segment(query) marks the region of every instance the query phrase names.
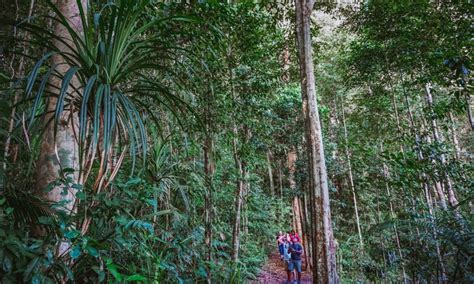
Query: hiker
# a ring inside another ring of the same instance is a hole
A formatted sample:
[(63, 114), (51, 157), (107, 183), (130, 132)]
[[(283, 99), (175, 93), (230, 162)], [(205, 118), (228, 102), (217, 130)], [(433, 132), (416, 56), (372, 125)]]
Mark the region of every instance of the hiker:
[(290, 233), (291, 242), (293, 243), (297, 242), (301, 243), (301, 239), (299, 235), (298, 235), (293, 229)]
[(281, 232), (283, 231), (279, 231), (279, 233), (277, 237), (277, 243), (279, 251), (280, 256), (280, 260), (281, 258), (283, 261), (284, 253), (284, 247), (286, 236)]
[(283, 248), (283, 259), (282, 259), (285, 263), (287, 268), (288, 268), (289, 263), (291, 259), (291, 255), (289, 251), (289, 249), (291, 244), (288, 239), (285, 238)]
[[(287, 274), (288, 278), (288, 282), (291, 283), (291, 277), (293, 270), (297, 270), (297, 283), (300, 283), (301, 280), (302, 264), (301, 256), (303, 252), (303, 248), (300, 242), (298, 241), (292, 243), (289, 247), (289, 252), (291, 255), (290, 262), (289, 260)], [(296, 238), (292, 239), (295, 240)]]

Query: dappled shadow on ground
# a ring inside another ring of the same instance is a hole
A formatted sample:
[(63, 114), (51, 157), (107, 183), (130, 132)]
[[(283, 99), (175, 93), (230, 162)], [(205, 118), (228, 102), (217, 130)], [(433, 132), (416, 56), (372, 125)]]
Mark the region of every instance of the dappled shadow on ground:
[[(268, 260), (266, 264), (262, 268), (257, 280), (249, 282), (253, 284), (268, 283), (287, 283), (287, 279), (286, 266), (284, 262), (280, 260), (279, 254), (275, 253), (270, 255)], [(308, 284), (312, 283), (312, 276), (309, 270), (303, 271), (301, 280), (300, 284)], [(305, 266), (303, 263), (303, 270)], [(296, 283), (295, 281), (291, 283)]]

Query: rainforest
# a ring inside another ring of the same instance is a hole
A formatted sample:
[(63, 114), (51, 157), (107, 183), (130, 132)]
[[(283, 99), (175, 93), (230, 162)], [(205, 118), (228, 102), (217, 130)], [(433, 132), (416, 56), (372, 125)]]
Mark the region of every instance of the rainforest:
[(0, 11), (0, 283), (407, 283), (474, 283), (474, 197), (473, 0), (362, 0), (358, 1), (276, 0), (1, 0)]

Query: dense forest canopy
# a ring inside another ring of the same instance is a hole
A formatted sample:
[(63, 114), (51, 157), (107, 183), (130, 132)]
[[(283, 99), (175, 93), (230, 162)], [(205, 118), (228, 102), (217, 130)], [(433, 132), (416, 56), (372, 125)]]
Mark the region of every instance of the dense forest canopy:
[(287, 276), (283, 263), (275, 272), (270, 264), (277, 255), (277, 232), (294, 230), (302, 240), (303, 283), (469, 283), (474, 281), (474, 101), (472, 97), (473, 1), (414, 0), (392, 1), (369, 0), (342, 4), (337, 1), (247, 1), (55, 0), (2, 0), (0, 23), (0, 283), (53, 283), (120, 282), (167, 283), (282, 283)]

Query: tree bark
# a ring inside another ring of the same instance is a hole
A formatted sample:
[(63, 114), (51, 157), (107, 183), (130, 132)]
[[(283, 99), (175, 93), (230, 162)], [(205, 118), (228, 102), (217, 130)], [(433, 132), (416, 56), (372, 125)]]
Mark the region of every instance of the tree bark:
[[(438, 143), (442, 142), (441, 136), (438, 128), (436, 119), (433, 116), (433, 110), (432, 112), (433, 104), (433, 100), (431, 92), (431, 86), (428, 82), (425, 86), (425, 90), (426, 100), (430, 113), (431, 119), (431, 126), (434, 140)], [(449, 203), (453, 208), (457, 207), (458, 203), (456, 195), (454, 191), (452, 181), (448, 173), (443, 169), (443, 174), (448, 195), (448, 199)], [(439, 156), (440, 160), (442, 166), (446, 166), (447, 162), (445, 155), (442, 152)]]
[[(416, 144), (421, 140), (416, 127), (408, 96), (404, 89), (403, 76), (402, 79), (402, 87), (405, 105), (408, 111), (409, 132), (414, 136)], [(393, 220), (395, 218), (394, 207), (391, 198), (391, 192), (390, 187), (387, 181), (390, 175), (388, 166), (384, 162), (383, 166), (386, 188), (389, 200), (390, 210), (390, 215)], [(403, 263), (404, 258), (402, 253), (400, 240), (396, 223), (393, 227), (396, 240), (396, 243), (399, 256), (402, 261), (402, 271), (404, 278), (404, 283), (409, 282), (408, 275), (406, 274), (405, 267)], [(395, 93), (392, 93), (392, 103), (394, 111), (396, 117), (397, 129), (400, 136), (402, 139), (403, 134), (402, 132)], [(434, 191), (439, 197), (440, 203), (443, 208), (446, 208), (446, 204), (444, 200), (444, 194), (440, 185), (440, 183), (435, 181), (434, 184)], [(421, 184), (424, 192), (429, 195), (430, 187), (428, 180), (428, 175), (424, 172), (420, 172)], [(419, 147), (415, 151), (420, 161), (423, 161), (424, 157), (423, 153)], [(440, 255), (439, 246), (437, 245), (438, 258), (442, 267), (443, 267), (443, 262)], [(402, 143), (400, 149), (404, 159), (405, 159), (405, 149)], [(430, 217), (433, 219), (432, 210), (429, 210)], [(390, 88), (393, 92), (393, 87), (389, 79)], [(383, 152), (383, 143), (381, 146), (381, 152)], [(427, 205), (431, 208), (431, 202)], [(420, 235), (417, 227), (418, 236)], [(404, 186), (402, 190), (406, 190)], [(386, 61), (388, 62), (387, 56)], [(414, 197), (411, 198), (413, 201)]]
[[(77, 111), (72, 108), (72, 105), (66, 105), (63, 113), (59, 121), (58, 125), (55, 125), (53, 118), (55, 108), (58, 101), (55, 93), (61, 88), (62, 80), (55, 76), (51, 76), (49, 82), (50, 86), (49, 91), (50, 95), (47, 104), (47, 113), (45, 117), (45, 131), (42, 138), (39, 159), (37, 163), (37, 177), (36, 184), (37, 194), (57, 205), (61, 209), (69, 214), (73, 214), (76, 200), (76, 190), (70, 186), (78, 182), (79, 174), (79, 149), (76, 134), (79, 128), (78, 123)], [(72, 28), (81, 34), (82, 30), (82, 24), (80, 16), (78, 2), (70, 0), (59, 0), (56, 4), (59, 10), (68, 21)], [(67, 64), (64, 64), (65, 60), (59, 53), (52, 56), (52, 66), (57, 65), (56, 69), (59, 74), (63, 75), (72, 67)], [(72, 42), (71, 36), (66, 27), (60, 24), (56, 24), (54, 33), (61, 37), (67, 42)], [(58, 256), (63, 254), (69, 249), (69, 244), (61, 242), (58, 252)], [(64, 44), (56, 40), (55, 44), (62, 52), (71, 52)], [(51, 190), (45, 191), (49, 184), (58, 180), (61, 179), (65, 184), (53, 186)], [(81, 0), (79, 3), (87, 12), (87, 0)], [(71, 96), (75, 96), (73, 88), (70, 85), (67, 91)], [(77, 78), (73, 78), (72, 85), (78, 86)], [(57, 132), (53, 133), (57, 126)]]
[(282, 54), (282, 59), (283, 63), (282, 68), (282, 74), (281, 78), (284, 83), (287, 84), (290, 82), (290, 54), (289, 43), (291, 35), (290, 34), (291, 19), (288, 15), (288, 12), (291, 8), (286, 9), (286, 8), (283, 9), (283, 13), (280, 24), (281, 22), (282, 29), (284, 32), (285, 45)]
[(355, 218), (356, 216), (356, 225), (358, 233), (361, 248), (363, 249), (364, 245), (362, 236), (361, 229), (357, 199), (355, 191), (355, 186), (353, 178), (351, 159), (351, 154), (349, 150), (348, 139), (348, 133), (346, 124), (345, 115), (344, 105), (343, 102), (341, 106), (342, 112), (342, 119), (344, 131), (345, 147), (345, 154), (346, 156), (349, 175), (349, 181), (351, 189), (353, 199)]
[(248, 236), (248, 219), (249, 215), (248, 204), (248, 199), (250, 191), (250, 188), (249, 171), (246, 166), (246, 162), (243, 162), (244, 178), (244, 188), (242, 204), (242, 209), (243, 207), (242, 214), (242, 219), (243, 217), (242, 225), (242, 229), (243, 235), (244, 237)]
[[(413, 135), (417, 144), (421, 139), (417, 132), (417, 130), (414, 119), (413, 114), (411, 110), (411, 105), (407, 93), (404, 91), (405, 104), (408, 111), (408, 115), (409, 121), (410, 131)], [(440, 183), (436, 181), (433, 181), (434, 190), (438, 196), (440, 205), (444, 209), (448, 209), (445, 201), (445, 196), (442, 188)], [(421, 177), (423, 181), (422, 187), (426, 184), (429, 188), (428, 181), (428, 176), (425, 172), (421, 172)], [(424, 157), (423, 153), (419, 147), (417, 147), (416, 152), (420, 161), (424, 161)]]
[[(428, 177), (425, 172), (421, 172), (422, 185), (426, 200), (429, 211), (429, 215), (433, 221), (433, 229), (434, 237), (436, 244), (436, 248), (437, 252), (438, 260), (442, 269), (442, 276), (444, 280), (446, 274), (445, 272), (444, 263), (437, 239), (436, 226), (435, 217), (432, 205), (432, 201), (430, 197), (430, 192), (434, 192), (437, 196), (441, 206), (445, 211), (447, 208), (445, 200), (445, 195), (442, 188), (440, 183), (436, 181), (433, 181), (433, 185), (434, 189), (430, 190), (430, 186), (428, 182)], [(408, 113), (409, 123), (410, 129), (413, 134), (415, 138), (415, 142), (418, 143), (421, 139), (417, 132), (413, 114), (411, 110), (411, 105), (407, 93), (403, 90), (404, 94), (405, 102)], [(416, 151), (420, 161), (424, 161), (424, 156), (422, 151), (419, 147)]]
[(312, 240), (310, 236), (310, 226), (306, 226), (307, 220), (310, 220), (310, 211), (308, 208), (308, 200), (304, 194), (303, 196), (303, 204), (303, 208), (302, 221), (306, 221), (303, 225), (303, 239), (305, 240), (303, 243), (305, 254), (306, 264), (305, 269), (309, 268), (311, 271), (313, 268), (312, 248), (311, 243), (312, 245)]
[(204, 169), (206, 181), (205, 206), (205, 211), (204, 209), (205, 216), (204, 220), (205, 226), (205, 234), (206, 256), (205, 258), (207, 262), (207, 283), (211, 283), (212, 276), (211, 273), (212, 251), (212, 240), (213, 234), (212, 230), (213, 210), (213, 179), (214, 169), (211, 161), (212, 157), (211, 153), (212, 149), (212, 138), (207, 134), (205, 138), (204, 149), (203, 148), (204, 156)]
[[(72, 213), (75, 199), (75, 192), (71, 188), (64, 193), (61, 186), (56, 186), (50, 191), (45, 194), (44, 190), (50, 183), (60, 178), (66, 177), (63, 174), (65, 169), (71, 169), (75, 172), (65, 175), (72, 179), (71, 182), (77, 182), (78, 178), (78, 142), (76, 138), (76, 133), (78, 129), (78, 121), (76, 111), (71, 108), (66, 107), (57, 127), (57, 132), (55, 137), (54, 132), (55, 125), (52, 119), (54, 111), (58, 102), (56, 95), (50, 95), (47, 105), (48, 112), (45, 118), (47, 123), (45, 132), (42, 139), (41, 148), (37, 169), (37, 189), (39, 193), (49, 201), (58, 202), (69, 200), (69, 202), (62, 207)], [(79, 8), (76, 1), (60, 0), (57, 4), (59, 10), (70, 22), (71, 26), (79, 32), (82, 32), (82, 25), (79, 13)], [(52, 57), (52, 65), (58, 64), (57, 68), (58, 74), (65, 74), (71, 66), (64, 64), (64, 60), (60, 54), (54, 54)], [(70, 34), (63, 25), (57, 24), (55, 28), (55, 34), (60, 36), (66, 41), (72, 41)], [(52, 87), (48, 90), (53, 94), (61, 87), (61, 79), (52, 75), (49, 83)], [(55, 43), (61, 51), (69, 52), (68, 48), (57, 40)], [(80, 2), (85, 10), (87, 7), (86, 0)], [(73, 88), (68, 89), (69, 94), (73, 92)]]
[[(288, 180), (291, 191), (295, 194), (293, 200), (292, 204), (293, 212), (293, 229), (297, 232), (299, 236), (303, 239), (302, 219), (302, 210), (301, 201), (300, 197), (296, 193), (296, 185), (295, 178), (296, 166), (297, 154), (295, 149), (293, 147), (288, 154), (287, 159), (287, 165), (289, 174), (288, 175)], [(305, 263), (307, 263), (307, 255), (308, 254), (304, 253)], [(305, 239), (304, 242), (302, 240), (303, 246), (306, 241)]]
[[(237, 148), (237, 139), (238, 138), (234, 137), (233, 142), (234, 160), (237, 171), (238, 176), (236, 192), (235, 197), (235, 215), (233, 231), (232, 261), (236, 262), (239, 256), (240, 242), (241, 215), (243, 203), (245, 189), (244, 174), (244, 170), (243, 165), (238, 155)], [(234, 135), (237, 135), (237, 128), (238, 127), (234, 126)]]
[[(241, 161), (238, 148), (238, 144), (239, 130), (236, 121), (235, 113), (234, 116), (232, 127), (233, 134), (232, 143), (233, 156), (235, 165), (237, 172), (236, 190), (235, 197), (235, 217), (233, 226), (233, 230), (232, 253), (231, 258), (234, 263), (238, 261), (240, 246), (241, 220), (242, 210), (245, 191), (245, 164)], [(229, 48), (228, 55), (228, 62), (229, 64), (228, 69), (229, 75), (230, 89), (232, 97), (232, 100), (235, 106), (237, 98), (233, 82), (234, 78), (233, 70), (231, 64), (232, 50), (233, 49)]]
[(283, 198), (283, 174), (281, 169), (281, 165), (279, 168), (278, 166), (278, 172), (279, 188), (279, 195), (280, 199)]
[(268, 149), (266, 154), (267, 160), (268, 175), (269, 181), (270, 190), (271, 196), (274, 196), (275, 194), (275, 189), (273, 176), (272, 163), (272, 154), (271, 150)]
[[(4, 152), (3, 171), (6, 171), (7, 167), (7, 161), (11, 151), (11, 135), (13, 131), (15, 120), (16, 109), (16, 105), (19, 100), (20, 92), (16, 91), (15, 92), (12, 104), (12, 108), (10, 114), (7, 136), (5, 143)], [(18, 67), (15, 72), (13, 65), (15, 59), (15, 55), (13, 55), (12, 62), (12, 71), (13, 73), (11, 79), (19, 78), (23, 78), (25, 71), (25, 57), (27, 57), (29, 53), (25, 43), (26, 43), (29, 38), (29, 35), (25, 35), (25, 38), (21, 45), (22, 52), (25, 56), (20, 56)], [(28, 12), (28, 16), (27, 23), (32, 15), (35, 3), (35, 1), (31, 0)], [(16, 16), (15, 21), (19, 20), (18, 19), (18, 9), (19, 11), (18, 3), (16, 3)], [(17, 34), (17, 29), (18, 28), (14, 27), (13, 32), (13, 37), (16, 38)]]
[(299, 0), (295, 0), (296, 10), (296, 29), (298, 48), (303, 105), (307, 106), (305, 118), (306, 120), (306, 130), (308, 139), (307, 144), (310, 155), (310, 175), (313, 180), (310, 193), (313, 197), (312, 205), (315, 224), (314, 247), (315, 252), (313, 256), (314, 269), (313, 278), (315, 283), (339, 283), (336, 268), (336, 261), (334, 240), (331, 221), (329, 194), (328, 182), (322, 137), (322, 131), (317, 107), (314, 72), (312, 53), (312, 45), (310, 27), (311, 21), (311, 17), (314, 1)]
[(429, 212), (431, 225), (432, 225), (432, 229), (433, 237), (435, 241), (435, 245), (438, 261), (441, 268), (441, 275), (442, 279), (443, 279), (441, 283), (445, 283), (444, 279), (446, 279), (446, 271), (445, 266), (438, 239), (437, 233), (438, 231), (436, 221), (436, 215), (434, 214), (432, 198), (430, 196), (430, 192), (428, 184), (425, 183), (424, 186), (423, 190), (427, 204)]
[(459, 142), (456, 131), (454, 119), (452, 113), (453, 112), (449, 112), (450, 125), (450, 129), (452, 142), (454, 146), (455, 150), (455, 156), (457, 160), (461, 159), (461, 149), (459, 145)]
[[(385, 184), (387, 195), (388, 200), (389, 198), (390, 215), (393, 221), (396, 218), (393, 204), (392, 199), (390, 187), (388, 183), (388, 181), (390, 174), (388, 166), (384, 163), (383, 164), (383, 173), (385, 180)], [(404, 281), (404, 283), (410, 283), (405, 270), (404, 259), (404, 258), (401, 247), (401, 244), (399, 236), (398, 229), (396, 224), (393, 225), (393, 226), (398, 253), (401, 261), (402, 270)], [(381, 153), (383, 150), (383, 143), (381, 146)]]

